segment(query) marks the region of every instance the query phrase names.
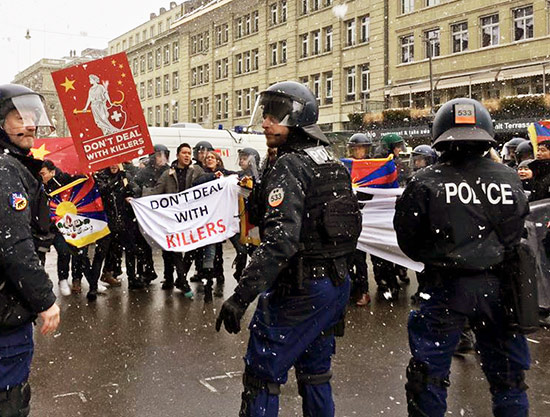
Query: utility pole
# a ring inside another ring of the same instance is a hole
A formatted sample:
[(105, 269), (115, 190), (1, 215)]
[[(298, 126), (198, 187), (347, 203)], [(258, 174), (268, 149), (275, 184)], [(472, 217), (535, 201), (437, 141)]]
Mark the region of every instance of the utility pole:
[(434, 100), (433, 77), (432, 59), (433, 43), (434, 38), (431, 38), (424, 34), (421, 39), (425, 42), (426, 46), (427, 55), (429, 63), (429, 70), (430, 92), (430, 97), (431, 113), (434, 114), (434, 109), (435, 105)]

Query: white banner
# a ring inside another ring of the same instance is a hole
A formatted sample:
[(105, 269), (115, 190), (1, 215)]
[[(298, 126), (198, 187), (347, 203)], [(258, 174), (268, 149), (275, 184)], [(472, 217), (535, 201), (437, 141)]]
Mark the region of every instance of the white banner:
[(398, 246), (397, 239), (393, 225), (393, 219), (395, 212), (395, 204), (397, 197), (403, 193), (403, 188), (393, 188), (387, 189), (362, 187), (356, 190), (358, 195), (363, 193), (372, 195), (372, 200), (366, 201), (362, 211), (363, 218), (362, 229), (357, 246), (360, 250), (418, 272), (424, 269), (424, 264), (412, 260), (405, 255)]
[(223, 241), (239, 232), (238, 194), (240, 188), (237, 182), (237, 176), (229, 176), (205, 183), (175, 194), (162, 194), (133, 199), (131, 203), (144, 236), (150, 242), (154, 242), (164, 250), (178, 252), (187, 252), (211, 244)]

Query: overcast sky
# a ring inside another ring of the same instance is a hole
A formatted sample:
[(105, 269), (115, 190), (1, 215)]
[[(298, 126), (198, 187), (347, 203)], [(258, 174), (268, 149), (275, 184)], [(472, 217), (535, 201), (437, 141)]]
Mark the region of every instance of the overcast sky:
[[(0, 52), (2, 56), (0, 60), (0, 84), (11, 82), (17, 73), (43, 58), (59, 58), (69, 55), (69, 50), (76, 50), (78, 55), (84, 48), (106, 48), (108, 41), (147, 21), (151, 12), (158, 13), (161, 7), (169, 8), (170, 0), (94, 0), (89, 2), (60, 0), (0, 0)], [(24, 38), (29, 28), (30, 39)], [(182, 0), (176, 2), (181, 5)]]

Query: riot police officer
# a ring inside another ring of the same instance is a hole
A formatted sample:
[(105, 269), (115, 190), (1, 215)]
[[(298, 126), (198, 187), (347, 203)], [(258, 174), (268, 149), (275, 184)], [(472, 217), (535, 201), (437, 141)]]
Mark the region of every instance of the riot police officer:
[(239, 333), (241, 319), (248, 305), (260, 294), (258, 305), (249, 327), (250, 337), (245, 359), (244, 387), (240, 416), (277, 416), (280, 385), (286, 382), (289, 369), (295, 367), (299, 390), (303, 400), (303, 411), (305, 416), (334, 416), (334, 408), (330, 386), (331, 370), (331, 357), (335, 349), (334, 328), (342, 319), (349, 295), (348, 258), (354, 251), (361, 226), (361, 220), (357, 202), (351, 190), (351, 179), (345, 167), (333, 158), (323, 145), (330, 144), (317, 125), (318, 108), (315, 96), (302, 84), (290, 81), (277, 83), (260, 93), (251, 121), (253, 125), (261, 123), (268, 146), (277, 148), (278, 158), (272, 167), (263, 174), (261, 184), (255, 188), (251, 198), (258, 203), (255, 218), (259, 220), (262, 242), (253, 255), (232, 296), (224, 302), (216, 324), (218, 331), (223, 323), (229, 333)]
[(207, 151), (213, 151), (214, 149), (211, 143), (207, 141), (199, 141), (193, 148), (193, 158), (196, 164), (200, 166), (202, 168), (204, 168), (204, 164)]
[(517, 148), (521, 143), (528, 142), (526, 139), (519, 137), (515, 137), (505, 143), (503, 151), (503, 163), (512, 168), (516, 168), (518, 163), (515, 154)]
[(349, 156), (354, 159), (367, 159), (372, 157), (373, 140), (369, 137), (363, 133), (354, 133), (350, 138), (347, 145), (348, 151)]
[(32, 235), (32, 222), (37, 213), (33, 210), (42, 187), (37, 180), (43, 162), (27, 156), (34, 143), (38, 128), (48, 128), (52, 127), (45, 111), (41, 96), (24, 86), (13, 84), (0, 85), (0, 208), (0, 317), (0, 415), (5, 417), (28, 416), (31, 392), (28, 380), (34, 348), (32, 322), (39, 315), (43, 321), (40, 333), (45, 334), (55, 331), (59, 323), (59, 308), (55, 302), (56, 298), (52, 290), (52, 284), (35, 251)]
[(411, 154), (411, 157), (409, 161), (409, 166), (414, 173), (420, 169), (424, 168), (433, 164), (437, 161), (438, 156), (436, 151), (432, 147), (428, 145), (419, 145), (414, 148)]
[(478, 101), (459, 97), (444, 104), (436, 114), (432, 129), (433, 147), (442, 153), (439, 163), (417, 172), (397, 202), (394, 223), (399, 246), (410, 258), (425, 263), (426, 284), (419, 311), (411, 311), (408, 324), (411, 359), (407, 369), (406, 391), (409, 415), (437, 417), (445, 415), (451, 358), (467, 319), (475, 332), (483, 370), (490, 385), (495, 416), (527, 416), (528, 406), (524, 373), (529, 367), (529, 353), (525, 336), (509, 332), (502, 296), (502, 266), (505, 250), (519, 244), (525, 217), (530, 209), (515, 170), (481, 156), (495, 142), (491, 115)]

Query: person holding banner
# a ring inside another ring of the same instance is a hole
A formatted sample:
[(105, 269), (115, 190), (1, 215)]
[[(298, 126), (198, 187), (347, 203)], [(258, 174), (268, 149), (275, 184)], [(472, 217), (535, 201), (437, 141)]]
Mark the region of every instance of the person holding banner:
[[(191, 146), (186, 143), (181, 143), (177, 149), (177, 160), (173, 162), (172, 166), (161, 175), (157, 183), (151, 193), (152, 195), (177, 193), (192, 187), (193, 183), (204, 173), (203, 169), (197, 165), (192, 165), (192, 156)], [(187, 276), (190, 266), (185, 264), (181, 252), (162, 251), (162, 254), (165, 265), (165, 280), (162, 285), (162, 289), (169, 290), (173, 289), (174, 285), (184, 293), (187, 298), (194, 296), (187, 280)], [(174, 282), (172, 269), (167, 269), (166, 265), (175, 265), (177, 276), (176, 284)]]
[(14, 84), (0, 85), (0, 175), (1, 179), (0, 194), (0, 415), (8, 417), (29, 415), (31, 393), (28, 381), (34, 348), (33, 337), (33, 322), (39, 315), (43, 321), (40, 332), (44, 335), (54, 332), (60, 323), (60, 310), (57, 305), (51, 282), (35, 251), (30, 221), (34, 215), (33, 206), (41, 187), (38, 178), (42, 162), (28, 156), (39, 128), (52, 128), (44, 107), (42, 97), (26, 87)]
[(495, 143), (492, 118), (482, 104), (473, 99), (459, 98), (445, 103), (436, 114), (432, 128), (433, 147), (442, 153), (439, 162), (416, 173), (397, 202), (394, 223), (399, 246), (411, 259), (425, 263), (424, 288), (420, 308), (410, 314), (408, 324), (410, 350), (412, 357), (406, 370), (407, 382), (405, 386), (409, 416), (441, 417), (445, 415), (451, 360), (467, 320), (476, 334), (476, 345), (481, 357), (481, 364), (490, 386), (494, 415), (501, 417), (528, 416), (528, 401), (524, 374), (530, 365), (529, 349), (524, 335), (511, 329), (510, 305), (504, 302), (510, 290), (506, 285), (510, 278), (508, 271), (518, 266), (517, 259), (512, 255), (519, 245), (529, 207), (518, 176), (513, 169), (484, 157), (484, 153)]
[(348, 261), (353, 254), (361, 228), (361, 218), (357, 200), (352, 191), (350, 173), (324, 148), (329, 142), (316, 123), (318, 116), (317, 101), (312, 92), (299, 82), (278, 82), (260, 93), (251, 120), (251, 125), (262, 125), (268, 146), (277, 148), (278, 157), (271, 169), (263, 174), (261, 183), (255, 186), (251, 198), (255, 203), (255, 218), (261, 232), (261, 244), (253, 254), (232, 296), (224, 302), (216, 322), (216, 330), (220, 331), (222, 324), (229, 333), (239, 333), (243, 314), (252, 301), (259, 295), (260, 299), (249, 327), (250, 337), (246, 356), (240, 417), (259, 416), (273, 417), (278, 415), (280, 385), (286, 382), (289, 369), (295, 367), (304, 416), (334, 416), (331, 386), (331, 358), (335, 348), (335, 332), (344, 315), (350, 292)]

